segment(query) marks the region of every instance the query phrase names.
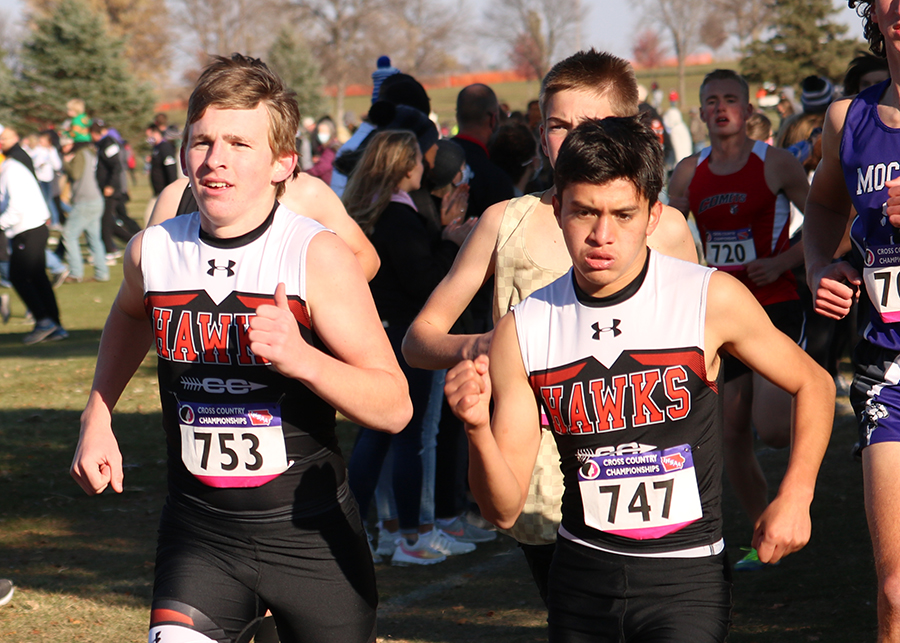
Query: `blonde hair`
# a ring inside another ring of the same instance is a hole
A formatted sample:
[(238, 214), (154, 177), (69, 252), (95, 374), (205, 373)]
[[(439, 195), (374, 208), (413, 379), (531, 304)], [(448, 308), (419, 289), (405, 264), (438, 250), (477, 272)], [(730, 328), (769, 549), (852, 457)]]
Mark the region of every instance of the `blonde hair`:
[(76, 111), (80, 114), (85, 112), (85, 103), (82, 99), (74, 98), (69, 100), (66, 104), (66, 109)]
[(393, 130), (375, 133), (368, 143), (364, 152), (349, 178), (342, 199), (349, 215), (354, 218), (366, 234), (370, 234), (404, 177), (415, 167), (419, 150), (416, 137), (412, 132), (401, 130)]
[[(183, 145), (187, 148), (190, 126), (202, 118), (207, 108), (243, 110), (253, 110), (262, 102), (266, 107), (269, 117), (268, 139), (272, 153), (277, 158), (296, 153), (295, 137), (299, 126), (299, 111), (294, 93), (287, 89), (281, 79), (260, 60), (235, 53), (229, 58), (219, 56), (203, 71), (189, 100), (186, 124), (183, 135)], [(277, 184), (276, 196), (280, 197), (285, 191), (286, 180)], [(295, 164), (290, 178), (298, 175), (301, 169)]]

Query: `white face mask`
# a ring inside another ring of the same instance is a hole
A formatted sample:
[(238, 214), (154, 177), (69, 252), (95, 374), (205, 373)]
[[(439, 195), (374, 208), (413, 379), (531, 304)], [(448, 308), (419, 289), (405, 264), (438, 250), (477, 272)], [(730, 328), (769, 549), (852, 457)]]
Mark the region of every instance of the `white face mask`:
[(324, 145), (328, 143), (331, 137), (328, 132), (323, 132), (321, 131), (317, 133), (317, 138), (320, 144)]

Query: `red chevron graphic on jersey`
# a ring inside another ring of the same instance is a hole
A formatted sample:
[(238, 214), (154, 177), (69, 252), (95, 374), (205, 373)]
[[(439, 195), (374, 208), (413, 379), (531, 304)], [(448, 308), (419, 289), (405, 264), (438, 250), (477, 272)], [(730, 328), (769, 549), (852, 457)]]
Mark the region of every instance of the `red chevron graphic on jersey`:
[[(288, 303), (290, 310), (299, 323), (308, 329), (310, 328), (310, 319), (306, 307), (299, 299), (289, 298)], [(272, 297), (245, 295), (236, 295), (237, 299), (248, 308), (255, 309), (261, 305), (265, 304), (274, 305), (274, 296)]]
[(169, 308), (174, 307), (183, 306), (194, 300), (199, 295), (196, 293), (189, 293), (187, 294), (176, 294), (168, 295), (156, 294), (145, 297), (144, 303), (145, 307), (149, 309), (153, 307)]
[(678, 352), (650, 353), (636, 353), (630, 355), (634, 360), (643, 365), (648, 366), (660, 366), (683, 365), (689, 368), (705, 382), (710, 389), (718, 393), (717, 382), (708, 380), (703, 356), (697, 352), (691, 351), (682, 351)]
[(529, 377), (532, 384), (532, 388), (536, 390), (541, 387), (553, 385), (562, 382), (575, 378), (586, 365), (586, 361), (555, 371), (538, 374), (534, 374)]

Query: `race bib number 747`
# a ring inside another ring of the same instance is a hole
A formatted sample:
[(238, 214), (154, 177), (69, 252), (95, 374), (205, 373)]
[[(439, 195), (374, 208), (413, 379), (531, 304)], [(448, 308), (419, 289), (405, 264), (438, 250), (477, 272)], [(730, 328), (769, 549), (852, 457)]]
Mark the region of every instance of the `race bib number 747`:
[(604, 532), (640, 540), (659, 538), (676, 531), (702, 517), (701, 503), (690, 446), (681, 446), (638, 454), (594, 456), (579, 469), (578, 476), (586, 525)]

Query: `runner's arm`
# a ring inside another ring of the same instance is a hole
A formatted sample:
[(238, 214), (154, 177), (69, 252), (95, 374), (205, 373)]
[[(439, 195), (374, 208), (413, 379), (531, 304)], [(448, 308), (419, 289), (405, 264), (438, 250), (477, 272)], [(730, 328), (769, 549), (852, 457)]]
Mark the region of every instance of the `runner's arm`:
[(124, 264), (124, 279), (112, 307), (102, 334), (92, 388), (87, 405), (82, 415), (80, 436), (70, 471), (71, 475), (88, 494), (99, 494), (109, 485), (118, 493), (123, 489), (122, 459), (111, 426), (111, 413), (127, 384), (143, 360), (152, 344), (152, 329), (144, 309), (141, 269), (141, 240), (144, 232), (140, 232), (131, 239), (126, 249)]
[(157, 198), (149, 220), (147, 226), (155, 225), (172, 218), (176, 216), (178, 207), (185, 189), (189, 183), (187, 178), (177, 179), (165, 187)]
[(481, 354), (486, 354), (490, 345), (491, 333), (480, 335), (450, 335), (449, 331), (480, 288), (494, 272), (495, 249), (501, 221), (507, 203), (503, 202), (492, 206), (485, 211), (461, 248), (449, 272), (434, 290), (424, 306), (409, 328), (403, 342), (403, 354), (410, 366), (417, 368), (435, 369), (450, 368), (463, 359), (472, 359)]
[(693, 236), (685, 218), (678, 209), (664, 205), (657, 228), (648, 236), (647, 242), (649, 247), (665, 255), (698, 264), (697, 252)]
[(855, 287), (862, 283), (859, 274), (846, 262), (832, 263), (847, 227), (852, 205), (845, 183), (839, 155), (844, 120), (850, 103), (849, 99), (836, 101), (828, 108), (822, 139), (822, 159), (816, 171), (807, 201), (804, 223), (804, 251), (809, 289), (813, 295), (816, 313), (838, 320), (847, 314), (855, 298)]
[(677, 164), (669, 181), (668, 192), (669, 205), (674, 208), (682, 212), (685, 218), (690, 212), (688, 188), (693, 178), (697, 163), (697, 155), (693, 155), (684, 159)]
[(407, 425), (412, 413), (407, 383), (388, 341), (360, 265), (346, 244), (333, 234), (321, 232), (311, 240), (307, 253), (307, 301), (313, 330), (328, 348), (331, 354), (318, 350), (302, 339), (297, 321), (290, 309), (281, 283), (276, 289), (274, 305), (261, 305), (251, 319), (249, 337), (253, 353), (269, 361), (283, 375), (299, 380), (351, 421), (376, 430), (397, 433)]
[[(490, 359), (482, 354), (474, 361), (468, 360), (461, 362), (448, 372), (445, 387), (448, 403), (458, 417), (464, 421), (469, 444), (469, 484), (484, 517), (501, 528), (511, 528), (522, 511), (527, 495), (529, 483), (540, 444), (539, 414), (535, 398), (527, 378), (518, 344), (514, 316), (508, 313), (497, 324), (490, 352)], [(491, 419), (489, 405), (493, 393), (494, 413)]]
[(816, 477), (827, 447), (833, 420), (835, 389), (832, 378), (789, 338), (774, 327), (767, 314), (748, 290), (734, 278), (724, 272), (714, 272), (710, 279), (706, 320), (706, 355), (713, 360), (719, 348), (723, 348), (758, 373), (793, 396), (791, 451), (786, 472), (776, 496), (756, 522), (754, 529), (753, 544), (763, 562), (775, 562), (787, 555), (802, 548), (809, 540), (811, 529), (809, 507), (814, 495)]
[(320, 179), (304, 173), (288, 180), (286, 189), (280, 200), (288, 209), (314, 219), (337, 234), (351, 249), (362, 267), (366, 280), (371, 282), (380, 267), (380, 260), (374, 247), (358, 225), (347, 213), (343, 204), (332, 189)]

